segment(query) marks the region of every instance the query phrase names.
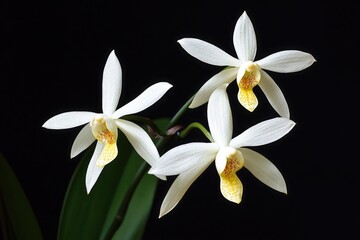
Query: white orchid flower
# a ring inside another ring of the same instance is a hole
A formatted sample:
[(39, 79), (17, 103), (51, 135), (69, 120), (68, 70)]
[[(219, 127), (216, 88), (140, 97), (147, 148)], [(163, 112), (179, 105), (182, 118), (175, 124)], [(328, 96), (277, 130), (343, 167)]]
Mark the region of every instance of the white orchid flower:
[[(103, 113), (98, 113), (86, 111), (74, 111), (62, 113), (55, 116), (46, 121), (43, 125), (44, 128), (53, 129), (66, 129), (75, 127), (86, 124), (81, 130), (77, 136), (71, 148), (71, 158), (73, 158), (87, 148), (97, 139), (97, 143), (94, 152), (87, 169), (86, 178), (86, 188), (89, 193), (99, 176), (104, 166), (116, 158), (118, 151), (117, 146), (118, 128), (122, 131), (139, 155), (151, 165), (160, 157), (156, 147), (148, 134), (141, 127), (136, 124), (120, 118), (126, 115), (137, 113), (151, 106), (157, 101), (173, 86), (165, 82), (156, 83), (147, 89), (136, 98), (120, 108), (116, 110), (120, 97), (122, 88), (122, 71), (120, 63), (113, 50), (109, 55), (103, 71), (102, 100), (102, 105)], [(164, 177), (160, 176), (159, 177), (164, 179)]]
[(287, 193), (285, 180), (279, 170), (266, 158), (260, 154), (254, 151), (243, 147), (248, 146), (258, 146), (270, 143), (279, 139), (289, 132), (296, 124), (288, 118), (279, 117), (264, 121), (248, 129), (236, 137), (232, 138), (233, 130), (231, 110), (225, 84), (214, 91), (210, 97), (208, 105), (208, 120), (210, 131), (214, 141), (209, 143), (205, 142), (196, 142), (184, 144), (176, 147), (165, 153), (152, 167), (148, 173), (153, 174), (170, 175), (179, 175), (170, 188), (162, 203), (159, 217), (161, 217), (169, 212), (176, 206), (190, 186), (211, 163), (215, 160), (215, 165), (220, 178), (220, 187), (222, 195), (228, 200), (236, 203), (240, 203), (242, 198), (243, 188), (242, 184), (236, 173), (239, 170), (243, 167), (247, 168), (255, 177), (268, 186), (280, 192)]
[(178, 41), (183, 48), (192, 56), (206, 63), (218, 66), (230, 66), (211, 78), (198, 90), (189, 108), (195, 108), (207, 102), (211, 94), (216, 88), (225, 83), (229, 83), (236, 79), (239, 88), (238, 99), (241, 105), (251, 112), (257, 107), (258, 101), (253, 91), (254, 86), (259, 85), (270, 103), (275, 110), (280, 116), (290, 118), (288, 106), (283, 94), (278, 86), (274, 81), (264, 70), (268, 70), (283, 73), (296, 72), (305, 69), (314, 63), (315, 59), (311, 54), (295, 50), (291, 50), (281, 51), (270, 55), (260, 60), (254, 61), (257, 50), (257, 45), (255, 33), (252, 23), (245, 11), (238, 20), (235, 27), (233, 35), (233, 43), (237, 54), (237, 58), (230, 55), (219, 48), (211, 44), (201, 40), (193, 38), (183, 38)]

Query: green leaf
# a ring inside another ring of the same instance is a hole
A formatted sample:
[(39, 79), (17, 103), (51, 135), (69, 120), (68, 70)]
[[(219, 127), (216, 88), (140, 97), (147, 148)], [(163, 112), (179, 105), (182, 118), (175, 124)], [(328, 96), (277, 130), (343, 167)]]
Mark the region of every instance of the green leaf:
[(31, 239), (42, 240), (43, 238), (40, 227), (39, 226), (36, 217), (23, 189), (16, 176), (2, 154), (0, 152), (0, 215), (1, 233), (2, 239), (13, 240), (25, 240)]
[[(130, 240), (141, 239), (151, 208), (157, 184), (157, 178), (151, 175), (145, 174), (141, 179), (133, 195), (130, 200), (130, 203), (126, 211), (124, 219), (118, 230), (112, 229), (114, 235), (112, 239)], [(122, 178), (122, 182), (120, 182), (119, 187), (116, 192), (117, 193), (114, 197), (114, 200), (106, 220), (100, 239), (108, 239), (107, 234), (118, 213), (120, 205), (122, 204), (125, 199), (126, 190), (129, 190), (131, 184), (135, 179), (136, 174), (144, 162), (138, 155), (134, 152), (130, 157)]]
[(58, 235), (58, 239), (62, 240), (63, 239), (98, 239), (113, 198), (115, 194), (115, 190), (121, 178), (126, 162), (131, 152), (131, 147), (126, 140), (124, 136), (119, 134), (119, 139), (118, 143), (119, 153), (118, 157), (105, 167), (99, 177), (96, 183), (89, 194), (86, 193), (85, 178), (88, 164), (94, 151), (94, 146), (88, 149), (78, 165), (69, 184), (67, 192), (65, 196), (59, 223)]
[(151, 209), (156, 190), (158, 180), (155, 176), (149, 175), (144, 175), (144, 176), (135, 192), (128, 209), (126, 214), (125, 219), (121, 226), (115, 234), (113, 239), (124, 240), (138, 240), (142, 239), (142, 238), (146, 225)]
[[(115, 219), (121, 205), (124, 200), (127, 192), (135, 178), (135, 176), (140, 167), (146, 162), (139, 157), (122, 133), (119, 133), (118, 145), (119, 151), (118, 157), (111, 164), (106, 165), (89, 195), (86, 194), (85, 183), (85, 176), (88, 164), (93, 152), (93, 148), (88, 150), (82, 159), (74, 173), (69, 185), (67, 193), (65, 197), (59, 225), (58, 236), (58, 240), (69, 239), (84, 239), (91, 240), (106, 239), (107, 233)], [(132, 239), (141, 239), (152, 204), (153, 199), (156, 188), (157, 179), (151, 175), (145, 174), (140, 183), (135, 191), (123, 222), (116, 234), (113, 239)], [(160, 120), (156, 122), (162, 130), (168, 122), (167, 120)]]

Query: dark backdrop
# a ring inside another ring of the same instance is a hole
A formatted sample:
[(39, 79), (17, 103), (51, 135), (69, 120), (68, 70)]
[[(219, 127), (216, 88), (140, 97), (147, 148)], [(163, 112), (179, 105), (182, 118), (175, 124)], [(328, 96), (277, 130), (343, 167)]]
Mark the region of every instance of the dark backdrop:
[[(166, 80), (175, 86), (155, 105), (140, 115), (151, 117), (172, 116), (183, 103), (211, 76), (218, 72), (221, 68), (205, 64), (188, 55), (176, 41), (184, 37), (196, 37), (214, 44), (235, 56), (232, 40), (233, 29), (239, 16), (246, 10), (254, 25), (258, 42), (257, 60), (279, 50), (296, 49), (311, 53), (318, 60), (311, 67), (298, 73), (280, 74), (270, 73), (283, 91), (290, 107), (291, 117), (298, 124), (286, 137), (271, 145), (254, 148), (267, 157), (283, 172), (288, 188), (288, 195), (281, 194), (265, 186), (245, 171), (239, 173), (244, 185), (244, 197), (241, 205), (231, 204), (220, 195), (218, 175), (213, 165), (194, 183), (177, 207), (162, 219), (157, 218), (161, 202), (171, 182), (160, 182), (144, 239), (206, 239), (216, 236), (227, 239), (325, 239), (358, 235), (359, 217), (357, 192), (359, 188), (357, 163), (359, 159), (353, 153), (357, 142), (355, 125), (357, 113), (356, 100), (357, 63), (358, 42), (355, 38), (359, 22), (353, 6), (343, 1), (229, 1), (85, 1), (35, 2), (6, 1), (2, 3), (2, 52), (1, 77), (1, 151), (15, 171), (34, 209), (46, 239), (55, 239), (62, 201), (70, 178), (80, 157), (69, 159), (71, 145), (79, 129), (54, 131), (44, 129), (40, 126), (50, 117), (59, 113), (72, 110), (101, 111), (101, 80), (103, 67), (110, 51), (114, 48), (123, 68), (123, 89), (120, 105), (128, 102), (153, 83)], [(276, 116), (261, 93), (257, 88), (260, 105), (251, 115), (233, 101), (235, 134), (264, 119)], [(197, 120), (206, 124), (206, 108), (202, 107), (187, 113), (181, 121), (185, 124)], [(235, 84), (228, 91), (234, 97), (236, 93)]]

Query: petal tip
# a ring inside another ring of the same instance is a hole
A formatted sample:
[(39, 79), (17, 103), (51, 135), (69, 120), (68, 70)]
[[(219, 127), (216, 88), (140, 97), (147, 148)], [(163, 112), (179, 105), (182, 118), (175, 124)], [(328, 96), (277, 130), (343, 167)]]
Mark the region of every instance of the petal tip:
[(89, 195), (92, 188), (92, 186), (90, 186), (86, 185), (86, 191), (87, 195)]
[(286, 185), (284, 186), (280, 189), (278, 191), (287, 195), (288, 195), (288, 193)]
[(148, 172), (148, 174), (154, 175), (155, 173), (156, 175), (156, 170), (155, 172), (153, 167), (151, 167)]
[(114, 48), (110, 53), (110, 55), (115, 55), (116, 57), (115, 50)]
[(180, 43), (184, 42), (187, 38), (182, 38), (176, 41), (179, 43)]

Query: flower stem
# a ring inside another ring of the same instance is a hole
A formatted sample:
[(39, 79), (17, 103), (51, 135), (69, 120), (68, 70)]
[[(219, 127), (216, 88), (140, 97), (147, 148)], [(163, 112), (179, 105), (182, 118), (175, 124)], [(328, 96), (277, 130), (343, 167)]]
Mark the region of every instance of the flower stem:
[(180, 118), (186, 111), (190, 105), (195, 95), (193, 95), (179, 110), (170, 121), (167, 128), (168, 129), (175, 125)]
[[(117, 214), (115, 218), (107, 232), (104, 238), (106, 240), (111, 240), (114, 235), (121, 225), (125, 218), (127, 210), (131, 201), (133, 195), (138, 185), (143, 177), (150, 167), (147, 162), (143, 161), (136, 174), (133, 181), (127, 191), (121, 204), (118, 209)], [(194, 96), (192, 96), (179, 110), (169, 122), (166, 129), (168, 129), (176, 124), (179, 119), (181, 118), (188, 108)], [(166, 137), (162, 138), (157, 141), (156, 146), (159, 149), (163, 148), (166, 144), (171, 138), (171, 135)]]
[(186, 137), (192, 129), (196, 128), (200, 130), (208, 139), (211, 142), (213, 142), (213, 139), (210, 133), (201, 123), (197, 122), (194, 122), (189, 125), (183, 130), (180, 132), (179, 137), (182, 138)]

